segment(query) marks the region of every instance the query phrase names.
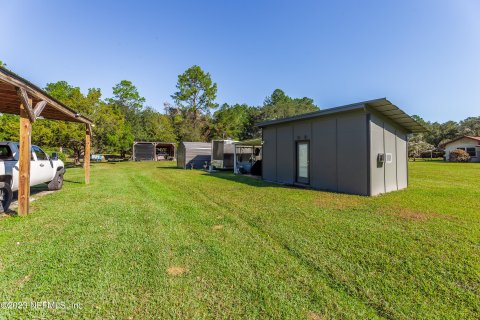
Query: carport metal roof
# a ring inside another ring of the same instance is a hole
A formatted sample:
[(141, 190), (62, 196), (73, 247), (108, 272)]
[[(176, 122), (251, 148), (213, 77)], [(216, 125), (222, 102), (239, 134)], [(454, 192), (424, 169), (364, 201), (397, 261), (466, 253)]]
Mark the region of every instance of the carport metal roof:
[(261, 146), (262, 144), (262, 142), (260, 138), (256, 138), (258, 139), (252, 139), (241, 141), (237, 141), (233, 142), (234, 145), (239, 146)]
[(297, 116), (280, 119), (266, 121), (257, 124), (258, 127), (264, 127), (277, 124), (286, 123), (294, 121), (303, 120), (344, 112), (362, 109), (370, 109), (375, 111), (390, 119), (407, 130), (412, 133), (417, 133), (426, 131), (425, 128), (402, 110), (393, 104), (386, 98), (381, 98), (379, 99), (371, 100), (322, 110), (310, 113), (302, 114)]
[(0, 66), (0, 113), (7, 113), (20, 115), (20, 106), (25, 100), (32, 99), (31, 107), (33, 112), (31, 120), (32, 122), (38, 117), (55, 120), (60, 120), (83, 123), (91, 125), (93, 121), (82, 115), (50, 96), (46, 92), (27, 80)]

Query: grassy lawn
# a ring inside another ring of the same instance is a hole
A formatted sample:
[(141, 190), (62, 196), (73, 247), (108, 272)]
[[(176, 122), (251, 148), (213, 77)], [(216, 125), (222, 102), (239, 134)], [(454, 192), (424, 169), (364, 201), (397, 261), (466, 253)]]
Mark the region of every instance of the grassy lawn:
[[(213, 318), (217, 319), (290, 318), (295, 319), (354, 318), (422, 319), (480, 318), (480, 164), (457, 164), (437, 162), (410, 162), (410, 189), (372, 198), (290, 188), (225, 173), (208, 174), (198, 171), (175, 169), (172, 163), (138, 163), (96, 164), (92, 165), (92, 185), (82, 185), (82, 172), (79, 168), (67, 171), (65, 189), (32, 202), (33, 213), (26, 218), (10, 217), (0, 219), (0, 301), (26, 301), (29, 305), (23, 309), (0, 308), (0, 319), (43, 317), (49, 318), (126, 319)], [(30, 301), (57, 301), (60, 308), (31, 308)]]

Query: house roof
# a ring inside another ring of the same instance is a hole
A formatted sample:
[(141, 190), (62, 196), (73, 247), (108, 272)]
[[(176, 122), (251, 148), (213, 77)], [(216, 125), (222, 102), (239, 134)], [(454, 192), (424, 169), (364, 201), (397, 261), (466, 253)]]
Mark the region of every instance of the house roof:
[(17, 92), (17, 88), (23, 90), (32, 101), (32, 107), (43, 101), (45, 105), (43, 109), (39, 115), (45, 119), (60, 120), (84, 123), (91, 125), (92, 124), (92, 120), (80, 114), (54, 98), (48, 94), (42, 89), (16, 74), (0, 66), (0, 113), (7, 113), (19, 115), (20, 111), (21, 99)]
[(381, 99), (370, 100), (347, 105), (326, 109), (310, 113), (303, 114), (291, 117), (280, 119), (266, 121), (256, 124), (259, 127), (266, 127), (272, 125), (296, 121), (309, 119), (326, 116), (338, 113), (348, 112), (349, 111), (365, 109), (369, 108), (378, 112), (404, 128), (411, 133), (417, 133), (426, 131), (425, 128), (402, 110), (385, 98), (379, 98)]
[(468, 139), (470, 139), (478, 142), (480, 147), (480, 137), (474, 136), (470, 136), (464, 135), (442, 144), (442, 146), (445, 146), (449, 144), (465, 138)]

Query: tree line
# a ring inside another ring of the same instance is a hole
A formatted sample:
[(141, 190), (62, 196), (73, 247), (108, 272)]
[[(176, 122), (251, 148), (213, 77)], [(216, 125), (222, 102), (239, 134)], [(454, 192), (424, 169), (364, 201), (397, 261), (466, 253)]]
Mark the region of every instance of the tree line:
[(459, 122), (451, 121), (447, 121), (443, 123), (426, 121), (420, 117), (415, 115), (413, 118), (425, 127), (426, 131), (422, 133), (414, 134), (409, 138), (409, 156), (415, 158), (433, 152), (434, 155), (441, 156), (443, 147), (445, 143), (458, 137), (466, 135), (471, 136), (480, 136), (480, 116), (474, 117), (469, 117)]
[[(148, 105), (132, 81), (122, 80), (113, 87), (111, 97), (103, 98), (101, 90), (97, 88), (91, 88), (84, 94), (81, 89), (63, 81), (47, 84), (44, 89), (50, 95), (93, 121), (92, 148), (95, 153), (109, 154), (120, 154), (123, 158), (130, 152), (134, 141), (157, 141), (170, 142), (193, 141), (208, 141), (227, 138), (241, 140), (259, 137), (260, 133), (255, 123), (266, 120), (281, 118), (319, 110), (311, 98), (292, 98), (278, 88), (267, 97), (261, 106), (250, 106), (246, 104), (225, 104), (219, 105), (215, 102), (217, 93), (217, 84), (213, 82), (210, 74), (204, 71), (198, 66), (193, 66), (178, 76), (176, 90), (171, 96), (174, 103), (164, 103), (164, 113)], [(32, 142), (47, 149), (60, 147), (65, 151), (69, 151), (77, 162), (81, 158), (84, 147), (84, 128), (81, 124), (43, 119), (35, 123), (32, 133)], [(18, 116), (7, 114), (0, 114), (0, 140), (19, 141), (19, 123)]]
[[(217, 97), (217, 84), (213, 82), (210, 74), (204, 71), (198, 66), (193, 66), (177, 77), (176, 91), (171, 95), (173, 103), (164, 103), (164, 113), (148, 105), (132, 81), (124, 80), (113, 86), (111, 97), (103, 98), (101, 90), (97, 88), (90, 88), (85, 95), (80, 89), (64, 81), (47, 84), (44, 89), (48, 94), (93, 120), (92, 148), (95, 153), (106, 153), (119, 154), (124, 158), (130, 151), (134, 141), (157, 141), (170, 142), (193, 141), (210, 141), (214, 139), (231, 139), (242, 140), (260, 137), (260, 132), (255, 123), (267, 120), (282, 118), (319, 110), (311, 98), (290, 98), (284, 91), (277, 89), (265, 99), (261, 106), (250, 106), (246, 104), (226, 104), (218, 105), (215, 101)], [(441, 150), (444, 143), (461, 135), (480, 136), (480, 117), (469, 117), (459, 122), (449, 121), (443, 123), (426, 121), (417, 115), (412, 117), (426, 128), (426, 132), (412, 135), (409, 140), (409, 157), (419, 157), (425, 152)], [(78, 124), (59, 121), (43, 120), (35, 123), (32, 135), (32, 143), (48, 148), (62, 148), (68, 150), (78, 162), (84, 149), (84, 127)], [(18, 116), (0, 113), (0, 140), (18, 140), (19, 130)], [(0, 66), (6, 66), (0, 59)]]

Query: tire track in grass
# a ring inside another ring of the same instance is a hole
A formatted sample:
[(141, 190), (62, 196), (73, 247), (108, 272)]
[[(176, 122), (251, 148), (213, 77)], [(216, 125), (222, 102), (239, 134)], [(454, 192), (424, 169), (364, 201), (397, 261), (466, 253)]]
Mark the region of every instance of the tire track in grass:
[[(378, 316), (388, 319), (393, 319), (396, 317), (388, 310), (384, 309), (382, 305), (375, 304), (370, 301), (358, 296), (358, 294), (346, 286), (340, 284), (341, 282), (336, 279), (333, 275), (325, 271), (307, 259), (303, 257), (303, 255), (292, 247), (281, 238), (269, 233), (258, 224), (253, 221), (240, 217), (242, 216), (237, 215), (239, 219), (240, 219), (254, 229), (263, 237), (275, 243), (291, 256), (295, 258), (313, 274), (321, 274), (323, 279), (327, 282), (328, 286), (333, 289), (340, 292), (345, 296), (353, 298), (364, 305), (372, 308)], [(217, 202), (215, 197), (212, 201), (213, 201), (220, 207), (224, 205), (224, 203)], [(235, 211), (236, 207), (229, 206), (229, 210)]]
[[(179, 192), (187, 192), (200, 203), (210, 204), (210, 206), (218, 211), (224, 211), (237, 222), (249, 227), (252, 232), (251, 233), (261, 237), (273, 248), (281, 248), (288, 255), (296, 260), (307, 270), (310, 275), (320, 276), (331, 289), (338, 293), (345, 298), (351, 298), (373, 312), (379, 317), (392, 318), (393, 316), (384, 310), (376, 308), (377, 306), (373, 304), (369, 301), (365, 301), (347, 287), (339, 285), (331, 275), (327, 273), (322, 269), (305, 259), (301, 254), (277, 237), (271, 235), (254, 222), (241, 217), (237, 212), (238, 208), (225, 201), (219, 199), (218, 195), (215, 197), (208, 197), (207, 193), (202, 191), (202, 185), (196, 184), (194, 185), (191, 180), (187, 181), (166, 175), (165, 177), (170, 181), (169, 185), (174, 188)], [(311, 286), (309, 287), (310, 293), (309, 297), (311, 301), (312, 295), (318, 299), (320, 298)], [(191, 172), (195, 174), (198, 172)]]
[[(190, 233), (194, 233), (198, 236), (194, 237), (196, 238), (198, 242), (202, 243), (204, 246), (208, 246), (208, 244), (207, 242), (203, 240), (202, 234), (195, 228), (189, 228)], [(168, 199), (163, 199), (174, 205), (177, 204), (172, 198), (172, 200)], [(188, 222), (188, 219), (192, 217), (184, 217), (183, 220), (184, 222)], [(192, 198), (198, 199), (197, 198), (194, 194)], [(193, 204), (189, 203), (185, 205), (187, 205), (189, 206)], [(180, 214), (181, 216), (181, 213)]]
[[(161, 207), (165, 208), (161, 220), (169, 219), (168, 225), (164, 230), (169, 241), (166, 242), (165, 250), (169, 252), (169, 257), (164, 261), (170, 261), (165, 266), (178, 266), (178, 262), (182, 265), (188, 265), (188, 256), (174, 254), (179, 245), (185, 245), (189, 243), (193, 240), (188, 228), (184, 225), (177, 222), (178, 218), (177, 211), (172, 209), (169, 205), (169, 201), (164, 201), (169, 198), (175, 197), (167, 186), (154, 180), (155, 176), (137, 172), (135, 175), (132, 175), (131, 180), (137, 184), (143, 196), (149, 195), (149, 199), (153, 199), (152, 205), (156, 208), (159, 206), (154, 203), (161, 202)], [(190, 299), (186, 301), (178, 300), (183, 294), (175, 294), (179, 291), (183, 293), (186, 290), (194, 290), (195, 286), (195, 281), (186, 276), (185, 280), (166, 275), (166, 270), (162, 270), (167, 280), (163, 282), (162, 289), (163, 296), (170, 307), (164, 312), (164, 316), (176, 318), (191, 318), (193, 313), (195, 318), (203, 317), (207, 316), (205, 307), (197, 304), (199, 303)], [(178, 239), (182, 239), (180, 243), (172, 243), (169, 239)], [(151, 211), (148, 213), (159, 218), (157, 211)], [(185, 281), (190, 284), (186, 287), (181, 285)], [(198, 237), (193, 241), (198, 241)]]
[(275, 236), (263, 229), (260, 225), (249, 219), (242, 218), (241, 214), (244, 212), (238, 210), (238, 207), (234, 205), (232, 206), (229, 201), (219, 201), (219, 196), (211, 198), (206, 198), (200, 191), (198, 195), (203, 196), (205, 200), (213, 201), (220, 209), (221, 207), (228, 206), (229, 211), (234, 212), (239, 211), (240, 214), (235, 214), (236, 217), (257, 231), (260, 235), (266, 239), (274, 242), (285, 250), (290, 255), (298, 260), (311, 271), (314, 271), (310, 273), (320, 273), (331, 288), (341, 291), (346, 296), (351, 297), (363, 304), (372, 308), (379, 317), (383, 317), (389, 319), (396, 317), (388, 311), (384, 309), (382, 305), (375, 304), (370, 301), (363, 298), (346, 286), (340, 285), (334, 276), (320, 268), (316, 265), (303, 257), (300, 252), (296, 250), (283, 241), (283, 239)]
[[(198, 232), (198, 228), (189, 228), (189, 232), (191, 233), (195, 233), (197, 235), (195, 238), (200, 240), (197, 240), (205, 245), (203, 246), (208, 246), (204, 240), (203, 242), (203, 239), (202, 234)], [(177, 204), (174, 199), (165, 199), (168, 200), (171, 204), (175, 205)], [(186, 221), (192, 217), (185, 217), (183, 218), (184, 222), (188, 222)], [(193, 203), (189, 203), (185, 205), (191, 206), (192, 204)], [(178, 214), (182, 215), (181, 210), (178, 210), (181, 212)], [(194, 197), (190, 197), (196, 199), (195, 195)], [(170, 183), (169, 186), (171, 185)]]

